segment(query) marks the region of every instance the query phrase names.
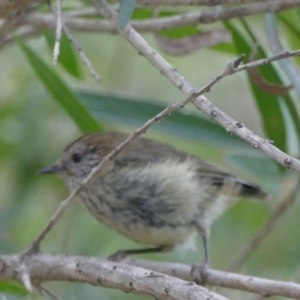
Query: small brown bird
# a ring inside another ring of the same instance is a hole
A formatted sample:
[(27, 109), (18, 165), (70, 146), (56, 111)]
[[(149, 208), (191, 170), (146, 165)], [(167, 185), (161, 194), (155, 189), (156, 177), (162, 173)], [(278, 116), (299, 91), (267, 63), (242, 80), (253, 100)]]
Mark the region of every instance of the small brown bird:
[[(105, 165), (90, 184), (82, 189), (80, 197), (92, 215), (102, 223), (123, 235), (139, 243), (155, 246), (151, 248), (119, 251), (109, 258), (114, 259), (120, 259), (129, 254), (170, 251), (176, 245), (184, 243), (192, 238), (198, 233), (203, 237), (205, 254), (205, 263), (209, 265), (209, 248), (208, 241), (211, 223), (225, 210), (237, 201), (239, 197), (246, 197), (263, 199), (267, 196), (259, 187), (226, 173), (196, 157), (180, 151), (170, 146), (144, 138), (139, 138), (134, 141), (112, 161)], [(79, 138), (66, 147), (55, 165), (41, 169), (42, 173), (58, 174), (64, 180), (70, 191), (76, 189), (81, 182), (102, 159), (128, 137), (126, 133), (114, 132), (89, 134)]]

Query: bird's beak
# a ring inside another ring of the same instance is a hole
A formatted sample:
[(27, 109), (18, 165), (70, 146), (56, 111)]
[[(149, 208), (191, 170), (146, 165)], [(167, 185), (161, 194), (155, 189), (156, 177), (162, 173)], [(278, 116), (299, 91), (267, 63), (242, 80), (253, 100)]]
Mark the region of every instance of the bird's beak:
[(53, 166), (49, 166), (42, 168), (43, 169), (39, 170), (39, 173), (46, 174), (59, 174), (63, 172), (64, 170), (64, 168), (62, 166), (58, 165), (51, 165)]

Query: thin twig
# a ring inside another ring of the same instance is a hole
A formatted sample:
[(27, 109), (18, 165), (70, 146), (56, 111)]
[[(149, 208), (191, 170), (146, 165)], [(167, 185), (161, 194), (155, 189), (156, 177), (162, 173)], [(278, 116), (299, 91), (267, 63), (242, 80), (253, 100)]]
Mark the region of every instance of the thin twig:
[(62, 13), (62, 5), (61, 0), (56, 0), (56, 9), (55, 13), (56, 19), (56, 26), (55, 43), (53, 53), (53, 64), (54, 66), (57, 64), (57, 60), (60, 52), (60, 44), (62, 33), (63, 26)]
[(70, 42), (71, 42), (78, 53), (83, 63), (87, 68), (90, 73), (96, 81), (100, 82), (101, 81), (101, 77), (100, 76), (95, 70), (91, 62), (85, 54), (82, 48), (79, 44), (71, 34), (67, 26), (63, 26), (63, 31), (66, 35)]
[[(59, 23), (59, 18), (57, 16), (56, 35), (56, 39), (54, 48), (53, 59), (53, 64), (56, 65), (59, 53), (59, 51), (61, 36), (62, 32), (64, 32), (68, 39), (75, 49), (79, 55), (83, 63), (87, 68), (90, 73), (95, 80), (99, 82), (101, 81), (101, 78), (99, 74), (94, 69), (92, 64), (88, 58), (85, 54), (81, 46), (80, 45), (72, 35), (68, 28), (66, 24), (63, 24), (62, 20), (62, 16), (60, 16), (60, 21)], [(60, 35), (57, 34), (58, 29), (60, 29)], [(52, 8), (53, 14), (56, 14)], [(60, 2), (62, 0), (56, 0)], [(61, 8), (61, 2), (60, 4), (60, 10)]]

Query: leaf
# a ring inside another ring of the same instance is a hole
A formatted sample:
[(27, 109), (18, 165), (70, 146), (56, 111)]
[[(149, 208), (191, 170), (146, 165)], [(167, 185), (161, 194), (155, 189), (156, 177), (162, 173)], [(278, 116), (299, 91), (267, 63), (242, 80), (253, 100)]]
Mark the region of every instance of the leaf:
[(91, 132), (99, 131), (103, 131), (103, 126), (97, 121), (92, 117), (84, 105), (80, 102), (76, 96), (68, 87), (58, 75), (48, 66), (44, 62), (37, 54), (22, 42), (19, 39), (19, 45), (29, 62), (32, 68), (36, 74), (42, 82), (48, 91), (54, 98), (64, 109), (69, 115), (77, 125), (84, 133)]
[(135, 6), (136, 4), (136, 0), (121, 0), (120, 4), (119, 23), (121, 29), (123, 30), (126, 26), (130, 19), (134, 11)]
[(274, 84), (268, 82), (262, 77), (257, 68), (251, 68), (247, 70), (252, 82), (256, 84), (256, 86), (266, 93), (277, 96), (288, 94), (289, 92), (293, 87), (292, 85), (284, 86), (282, 86)]
[(231, 54), (235, 54), (236, 52), (236, 50), (232, 42), (228, 43), (224, 43), (220, 44), (210, 47), (210, 49), (221, 52)]
[(265, 156), (261, 156), (253, 157), (243, 153), (244, 154), (237, 154), (231, 155), (227, 158), (231, 165), (248, 173), (253, 175), (257, 180), (257, 181), (262, 180), (270, 182), (275, 182), (281, 179), (281, 177), (277, 163), (269, 157)]
[(151, 18), (153, 15), (153, 10), (148, 9), (144, 8), (136, 8), (133, 12), (131, 18), (132, 19), (140, 20), (147, 19)]
[[(153, 18), (153, 9), (141, 8), (139, 8), (137, 7), (132, 14), (131, 19), (140, 19), (138, 20), (144, 19), (148, 19)], [(159, 12), (159, 16), (157, 17), (165, 17), (179, 15), (184, 12), (180, 11), (175, 11), (163, 9), (162, 8)], [(183, 26), (186, 27), (191, 27), (196, 28), (193, 26)]]
[[(278, 96), (277, 99), (280, 107), (281, 107), (280, 103), (283, 99), (289, 114), (293, 126), (296, 130), (296, 135), (298, 140), (297, 143), (297, 147), (299, 147), (300, 135), (300, 122), (297, 108), (294, 103), (292, 98), (288, 94), (283, 96)], [(283, 85), (285, 83), (281, 79), (280, 75), (278, 73), (271, 63), (260, 67), (261, 74), (269, 81), (274, 83)], [(248, 25), (245, 20), (241, 19), (243, 25), (250, 37), (256, 45), (259, 44), (256, 38)], [(287, 123), (285, 120), (283, 111), (280, 108), (282, 114), (285, 126), (285, 136), (286, 142), (290, 134), (289, 130), (287, 128)], [(260, 45), (258, 48), (261, 57), (267, 57), (267, 56), (263, 48)], [(272, 110), (273, 105), (269, 103), (269, 110)], [(287, 148), (287, 142), (286, 144), (286, 150)]]
[[(71, 43), (68, 39), (65, 34), (62, 34), (61, 40), (60, 43), (60, 54), (58, 59), (58, 63), (71, 75), (78, 79), (82, 78), (82, 71), (75, 52), (73, 47), (72, 47)], [(52, 54), (55, 41), (55, 35), (53, 31), (49, 30), (44, 30), (43, 32), (46, 39), (48, 45)]]
[[(261, 90), (249, 80), (254, 95), (263, 121), (263, 126), (268, 137), (275, 142), (275, 145), (284, 151), (286, 150), (286, 135), (285, 126), (281, 110), (279, 104), (279, 100), (276, 96), (268, 94)], [(226, 27), (231, 31), (233, 40), (239, 54), (246, 53), (246, 61), (248, 61), (252, 51), (250, 44), (246, 40), (238, 31), (234, 25), (230, 22), (224, 22)], [(271, 64), (265, 66), (264, 70), (260, 69), (263, 75), (270, 81), (274, 82), (274, 78), (276, 78), (278, 83), (281, 83), (279, 78)], [(259, 57), (264, 57), (262, 50), (259, 47)]]
[(0, 292), (14, 294), (14, 295), (25, 296), (29, 294), (29, 293), (24, 287), (19, 284), (14, 282), (4, 281), (0, 281)]
[[(95, 116), (103, 121), (115, 124), (135, 127), (143, 125), (146, 121), (153, 117), (165, 108), (165, 106), (144, 101), (138, 101), (122, 97), (85, 91), (77, 92), (78, 97), (89, 109)], [(237, 147), (240, 149), (247, 149), (251, 152), (257, 152), (257, 150), (252, 149), (248, 144), (235, 136), (227, 134), (223, 128), (207, 119), (191, 114), (185, 114), (179, 111), (174, 111), (170, 117), (166, 118), (159, 123), (150, 128), (154, 130), (157, 130), (178, 136), (198, 142), (226, 147)]]
[(201, 31), (197, 28), (193, 26), (184, 26), (173, 29), (166, 29), (159, 32), (159, 36), (160, 35), (167, 38), (174, 39), (180, 39), (188, 36), (195, 35), (201, 33)]
[(286, 26), (292, 33), (299, 37), (300, 36), (300, 32), (299, 28), (300, 24), (299, 19), (300, 14), (300, 10), (294, 9), (295, 10), (286, 11), (279, 13), (277, 16)]
[[(265, 25), (267, 37), (269, 42), (270, 48), (273, 54), (279, 54), (283, 52), (284, 48), (278, 35), (277, 23), (277, 19), (275, 13), (267, 13), (264, 18), (265, 20)], [(278, 61), (278, 64), (286, 76), (299, 96), (300, 96), (300, 78), (298, 70), (292, 58), (286, 58)]]

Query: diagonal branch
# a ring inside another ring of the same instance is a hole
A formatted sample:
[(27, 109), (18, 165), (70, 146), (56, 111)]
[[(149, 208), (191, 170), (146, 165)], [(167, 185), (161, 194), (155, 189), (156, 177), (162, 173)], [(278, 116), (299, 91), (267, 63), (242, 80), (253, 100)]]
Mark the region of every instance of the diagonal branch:
[[(202, 95), (206, 90), (200, 89), (201, 92), (195, 93), (193, 85), (187, 81), (185, 79), (181, 74), (147, 43), (139, 33), (129, 24), (126, 27), (123, 31), (119, 30), (118, 23), (118, 16), (114, 9), (103, 0), (92, 0), (92, 1), (98, 10), (105, 15), (131, 45), (142, 55), (163, 75), (167, 77), (167, 79), (185, 95), (190, 95), (194, 92), (194, 96), (201, 96), (192, 101), (198, 110), (199, 109), (227, 130), (227, 132), (234, 134), (238, 136), (250, 144), (253, 148), (261, 150), (285, 167), (300, 171), (300, 161), (288, 155), (277, 148), (268, 140), (263, 139), (229, 116), (212, 104), (206, 97)], [(233, 62), (217, 77), (218, 81), (227, 76), (239, 71), (255, 66), (256, 62), (240, 66), (234, 62)], [(267, 59), (268, 62), (291, 55), (291, 52), (284, 52), (273, 58)], [(300, 50), (293, 52), (293, 56), (300, 55)], [(258, 63), (262, 64), (266, 62), (265, 58)]]

